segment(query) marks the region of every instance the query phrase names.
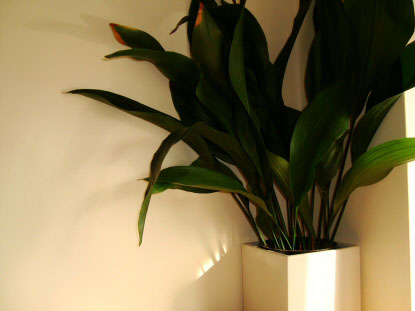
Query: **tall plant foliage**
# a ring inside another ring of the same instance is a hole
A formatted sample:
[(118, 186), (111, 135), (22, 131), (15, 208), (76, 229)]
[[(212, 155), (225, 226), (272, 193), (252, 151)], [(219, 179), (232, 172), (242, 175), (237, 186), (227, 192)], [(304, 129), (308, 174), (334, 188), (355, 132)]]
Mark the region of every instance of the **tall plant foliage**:
[[(142, 243), (146, 217), (152, 195), (170, 189), (176, 189), (203, 194), (218, 192), (230, 193), (263, 246), (288, 250), (298, 249), (307, 250), (331, 246), (351, 194), (356, 188), (373, 184), (385, 178), (394, 167), (415, 159), (415, 138), (395, 140), (370, 148), (370, 142), (384, 118), (403, 92), (415, 86), (415, 45), (408, 43), (414, 29), (414, 11), (412, 0), (316, 0), (313, 14), (315, 35), (309, 51), (305, 80), (307, 105), (302, 112), (286, 106), (282, 94), (282, 87), (288, 60), (305, 17), (312, 4), (312, 0), (300, 0), (292, 31), (276, 60), (270, 61), (266, 37), (257, 20), (245, 6), (244, 0), (238, 3), (192, 0), (187, 16), (180, 20), (175, 30), (186, 22), (191, 58), (165, 49), (156, 39), (144, 31), (116, 24), (110, 24), (115, 38), (128, 48), (106, 56), (112, 58), (127, 56), (135, 60), (151, 62), (170, 82), (170, 90), (173, 104), (179, 116), (177, 119), (133, 100), (104, 90), (79, 89), (69, 92), (91, 97), (159, 126), (170, 133), (157, 149), (150, 166), (150, 174), (139, 217), (138, 227)], [(176, 166), (162, 169), (162, 164), (171, 147), (182, 140), (197, 153), (198, 157), (189, 166)], [(352, 167), (346, 168), (346, 160), (351, 155)]]

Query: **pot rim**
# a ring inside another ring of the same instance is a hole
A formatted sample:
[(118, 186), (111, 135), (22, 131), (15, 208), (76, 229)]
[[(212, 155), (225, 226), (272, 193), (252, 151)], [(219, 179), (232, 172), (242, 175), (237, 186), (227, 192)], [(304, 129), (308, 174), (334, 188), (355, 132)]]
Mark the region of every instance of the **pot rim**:
[(244, 244), (249, 246), (254, 247), (267, 251), (271, 252), (288, 256), (293, 255), (298, 255), (310, 253), (315, 253), (325, 251), (336, 250), (340, 250), (345, 248), (354, 247), (358, 247), (358, 245), (354, 244), (336, 241), (333, 242), (333, 246), (330, 248), (326, 248), (315, 250), (287, 250), (275, 249), (267, 247), (261, 246), (258, 241), (254, 241), (256, 242), (244, 243)]

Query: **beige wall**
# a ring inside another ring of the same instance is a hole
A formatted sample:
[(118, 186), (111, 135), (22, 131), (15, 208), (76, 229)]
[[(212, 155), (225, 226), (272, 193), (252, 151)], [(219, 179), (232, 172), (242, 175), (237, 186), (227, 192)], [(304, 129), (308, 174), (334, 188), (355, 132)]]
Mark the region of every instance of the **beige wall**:
[[(409, 244), (410, 240), (409, 232), (408, 189), (408, 178), (407, 166), (402, 166), (393, 170), (389, 176), (378, 184), (356, 190), (350, 198), (348, 208), (338, 234), (338, 239), (349, 242), (359, 244), (361, 248), (362, 311), (387, 311), (394, 310), (411, 311), (410, 264)], [(406, 136), (405, 117), (405, 105), (404, 100), (400, 100), (391, 110), (373, 140), (372, 145), (376, 145), (387, 140), (402, 138)]]
[[(166, 132), (128, 115), (84, 98), (61, 94), (62, 90), (81, 87), (100, 88), (124, 94), (165, 112), (174, 114), (170, 100), (166, 80), (148, 64), (122, 60), (102, 62), (102, 56), (121, 48), (113, 39), (107, 24), (113, 22), (139, 27), (154, 34), (167, 49), (183, 52), (187, 51), (184, 27), (173, 36), (167, 34), (185, 13), (188, 2), (181, 0), (120, 0), (71, 0), (5, 0), (0, 2), (0, 219), (0, 311), (150, 310), (154, 311), (185, 310), (242, 310), (240, 244), (255, 239), (244, 219), (230, 198), (220, 194), (201, 196), (175, 191), (166, 192), (153, 198), (147, 221), (144, 243), (139, 249), (136, 225), (139, 206), (146, 184), (135, 180), (148, 174), (149, 161)], [(250, 0), (248, 5), (261, 21), (268, 35), (272, 34), (270, 49), (274, 57), (288, 34), (295, 9), (293, 0)], [(288, 103), (298, 103), (299, 94), (299, 67), (296, 53), (291, 63), (285, 93)], [(189, 163), (195, 156), (185, 145), (178, 145), (167, 159), (166, 165)]]

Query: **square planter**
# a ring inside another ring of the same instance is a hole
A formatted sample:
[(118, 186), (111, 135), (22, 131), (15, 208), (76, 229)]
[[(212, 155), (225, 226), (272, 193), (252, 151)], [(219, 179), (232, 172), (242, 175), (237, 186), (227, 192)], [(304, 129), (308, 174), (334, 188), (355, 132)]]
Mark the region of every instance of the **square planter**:
[(242, 244), (243, 279), (244, 311), (361, 311), (360, 284), (360, 254), (358, 246), (339, 244), (336, 249), (291, 255), (287, 255), (257, 247), (256, 243)]

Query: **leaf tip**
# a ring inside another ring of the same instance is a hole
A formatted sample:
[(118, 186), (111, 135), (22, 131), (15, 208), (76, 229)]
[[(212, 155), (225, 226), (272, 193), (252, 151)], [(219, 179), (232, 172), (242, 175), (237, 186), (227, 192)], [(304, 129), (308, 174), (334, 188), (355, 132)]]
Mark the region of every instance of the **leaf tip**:
[(118, 27), (119, 29), (120, 25), (115, 23), (110, 23), (109, 25), (115, 38), (120, 44), (125, 45), (126, 45), (126, 43), (123, 39), (119, 33), (117, 29)]
[(200, 3), (197, 17), (195, 24), (195, 28), (196, 27), (200, 25), (203, 19), (203, 13), (204, 5), (201, 1)]

